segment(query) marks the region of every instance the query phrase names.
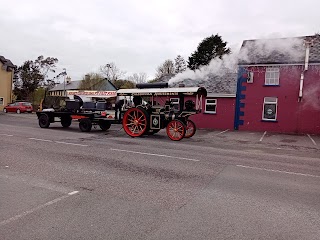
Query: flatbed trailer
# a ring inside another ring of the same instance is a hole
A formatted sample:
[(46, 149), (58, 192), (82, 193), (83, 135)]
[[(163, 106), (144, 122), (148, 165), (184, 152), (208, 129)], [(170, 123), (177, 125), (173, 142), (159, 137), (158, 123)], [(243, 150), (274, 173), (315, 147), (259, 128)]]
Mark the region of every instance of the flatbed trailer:
[(97, 125), (104, 131), (108, 130), (112, 124), (121, 124), (121, 119), (109, 118), (107, 112), (83, 112), (61, 111), (48, 111), (45, 110), (41, 111), (36, 112), (38, 118), (39, 126), (42, 128), (49, 128), (50, 124), (57, 122), (61, 122), (62, 127), (66, 128), (70, 126), (74, 120), (79, 122), (79, 129), (83, 132), (87, 132), (91, 131), (93, 125)]

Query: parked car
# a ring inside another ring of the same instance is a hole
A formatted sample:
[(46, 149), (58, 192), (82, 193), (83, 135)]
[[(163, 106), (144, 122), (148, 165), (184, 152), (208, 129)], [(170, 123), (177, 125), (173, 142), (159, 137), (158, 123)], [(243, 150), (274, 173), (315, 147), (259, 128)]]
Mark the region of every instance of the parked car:
[(16, 102), (14, 103), (8, 104), (3, 110), (5, 113), (10, 112), (15, 112), (19, 114), (22, 113), (26, 112), (31, 113), (33, 110), (32, 104), (29, 102)]

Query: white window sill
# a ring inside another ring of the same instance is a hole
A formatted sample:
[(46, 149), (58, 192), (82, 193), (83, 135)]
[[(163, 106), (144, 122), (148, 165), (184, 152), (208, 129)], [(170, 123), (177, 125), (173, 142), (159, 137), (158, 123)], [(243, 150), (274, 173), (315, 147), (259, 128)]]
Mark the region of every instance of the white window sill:
[(265, 122), (279, 122), (275, 119), (263, 119), (260, 121)]

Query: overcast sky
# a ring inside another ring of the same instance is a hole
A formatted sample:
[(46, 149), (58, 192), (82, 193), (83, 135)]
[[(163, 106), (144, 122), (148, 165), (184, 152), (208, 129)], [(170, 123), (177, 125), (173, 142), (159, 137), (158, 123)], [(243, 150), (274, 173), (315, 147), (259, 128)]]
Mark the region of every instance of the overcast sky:
[(320, 17), (319, 12), (320, 2), (316, 0), (307, 0), (294, 2), (285, 0), (281, 1), (265, 0), (258, 1), (248, 0), (120, 0), (57, 0), (51, 1), (27, 0), (0, 0), (0, 54), (11, 60), (15, 65), (21, 65), (25, 60), (34, 59), (40, 55), (55, 57), (59, 58), (58, 72), (65, 68), (72, 79), (78, 80), (87, 72), (98, 70), (99, 66), (113, 61), (120, 69), (126, 71), (127, 75), (137, 72), (146, 72), (151, 80), (154, 76), (156, 67), (167, 59), (173, 59), (180, 53), (186, 60), (195, 49), (203, 38), (219, 33), (234, 51), (238, 50), (243, 40), (252, 38), (283, 37), (310, 35), (320, 31)]

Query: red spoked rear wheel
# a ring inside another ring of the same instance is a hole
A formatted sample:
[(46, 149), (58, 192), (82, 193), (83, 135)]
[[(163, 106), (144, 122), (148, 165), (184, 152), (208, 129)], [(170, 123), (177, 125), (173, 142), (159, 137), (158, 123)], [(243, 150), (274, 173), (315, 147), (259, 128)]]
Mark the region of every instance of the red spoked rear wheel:
[(166, 131), (169, 138), (174, 141), (179, 141), (185, 136), (186, 128), (184, 124), (179, 120), (173, 120), (171, 121), (170, 121), (166, 128)]
[(196, 130), (196, 126), (194, 122), (190, 120), (187, 120), (186, 132), (185, 137), (185, 138), (189, 138), (193, 136), (195, 134)]
[(123, 127), (125, 131), (129, 136), (134, 137), (138, 137), (143, 135), (146, 131), (148, 126), (147, 121), (147, 112), (140, 108), (130, 108), (130, 109), (126, 111), (123, 117)]

